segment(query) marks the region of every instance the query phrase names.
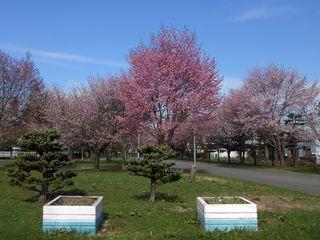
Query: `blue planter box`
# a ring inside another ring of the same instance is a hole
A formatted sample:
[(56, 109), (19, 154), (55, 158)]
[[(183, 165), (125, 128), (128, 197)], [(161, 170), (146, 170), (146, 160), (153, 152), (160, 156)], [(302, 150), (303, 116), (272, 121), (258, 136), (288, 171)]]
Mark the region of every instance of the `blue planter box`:
[(200, 222), (202, 226), (205, 231), (213, 231), (217, 230), (224, 231), (229, 231), (235, 229), (242, 229), (256, 231), (258, 230), (257, 210), (257, 206), (252, 202), (246, 199), (241, 197), (236, 197), (241, 199), (245, 203), (241, 204), (209, 204), (206, 200), (211, 198), (203, 197), (197, 197), (197, 218)]
[(87, 233), (91, 235), (96, 235), (100, 226), (102, 223), (104, 218), (103, 207), (103, 197), (99, 196), (92, 196), (96, 201), (91, 205), (76, 206), (62, 205), (56, 205), (55, 202), (62, 198), (81, 198), (81, 196), (59, 196), (50, 202), (43, 206), (43, 231), (54, 231), (61, 230), (72, 231), (82, 233)]

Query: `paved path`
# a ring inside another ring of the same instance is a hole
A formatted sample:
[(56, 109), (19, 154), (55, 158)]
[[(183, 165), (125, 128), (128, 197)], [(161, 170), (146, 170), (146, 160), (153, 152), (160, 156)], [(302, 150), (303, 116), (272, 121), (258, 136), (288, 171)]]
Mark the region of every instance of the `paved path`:
[[(229, 177), (238, 179), (247, 180), (259, 183), (282, 187), (316, 195), (320, 195), (320, 175), (298, 173), (280, 170), (272, 169), (263, 169), (251, 167), (227, 165), (221, 165), (198, 162), (197, 165), (197, 171), (204, 171), (218, 176)], [(182, 161), (178, 160), (176, 163), (175, 168), (184, 169), (190, 169), (192, 163), (189, 161)]]

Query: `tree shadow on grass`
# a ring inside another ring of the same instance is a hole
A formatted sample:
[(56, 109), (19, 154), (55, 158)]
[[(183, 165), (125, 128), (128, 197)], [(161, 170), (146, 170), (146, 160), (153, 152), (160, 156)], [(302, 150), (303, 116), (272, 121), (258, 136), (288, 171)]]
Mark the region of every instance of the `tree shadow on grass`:
[[(188, 168), (177, 168), (173, 167), (174, 169), (182, 171), (183, 174), (190, 174), (190, 169)], [(204, 173), (207, 171), (203, 170), (199, 170), (197, 169), (196, 173)]]
[[(178, 195), (166, 193), (156, 193), (156, 201), (165, 201), (175, 203), (179, 203), (183, 202), (181, 198)], [(139, 194), (133, 196), (133, 198), (139, 200), (148, 201), (150, 196), (151, 195), (148, 192)]]
[[(76, 189), (65, 190), (61, 190), (56, 192), (49, 195), (47, 200), (43, 203), (46, 203), (50, 201), (56, 197), (60, 195), (78, 196), (86, 196), (88, 195), (86, 191), (82, 189), (74, 188)], [(25, 199), (24, 200), (24, 201), (29, 202), (38, 202), (39, 198), (39, 195), (34, 195)]]
[(112, 172), (122, 172), (123, 170), (123, 169), (122, 165), (118, 165), (114, 166), (102, 166), (98, 169), (95, 169), (94, 166), (88, 166), (80, 167), (78, 166), (66, 168), (68, 170), (76, 171), (87, 172), (105, 171)]
[(88, 194), (85, 190), (77, 188), (73, 188), (75, 189), (66, 190), (62, 190), (58, 191), (53, 194), (52, 195), (53, 198), (60, 195), (78, 196), (87, 196)]
[(109, 213), (105, 212), (103, 214), (103, 220), (102, 220), (98, 230), (97, 233), (98, 236), (106, 236), (107, 232), (108, 224), (109, 217)]
[(38, 202), (39, 196), (40, 195), (33, 195), (30, 197), (26, 197), (28, 198), (23, 199), (23, 201), (28, 202), (35, 203), (33, 202)]
[(114, 166), (100, 167), (99, 171), (105, 171), (118, 172), (122, 172), (123, 170), (122, 165), (116, 165)]

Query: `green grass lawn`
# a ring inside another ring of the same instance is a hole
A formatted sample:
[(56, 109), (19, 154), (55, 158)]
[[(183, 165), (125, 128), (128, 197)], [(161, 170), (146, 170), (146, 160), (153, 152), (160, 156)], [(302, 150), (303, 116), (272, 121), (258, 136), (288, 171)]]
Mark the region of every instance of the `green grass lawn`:
[(295, 172), (300, 173), (315, 174), (320, 175), (320, 167), (318, 164), (317, 167), (311, 166), (298, 166), (294, 167), (286, 166), (279, 166), (262, 165), (258, 165), (258, 167), (265, 168), (281, 170)]
[[(69, 189), (67, 193), (72, 194), (101, 195), (105, 198), (104, 208), (107, 218), (100, 231), (99, 236), (93, 239), (226, 239), (305, 239), (320, 239), (320, 197), (248, 182), (212, 176), (207, 174), (198, 174), (196, 184), (189, 183), (186, 175), (178, 182), (161, 186), (158, 190), (158, 200), (153, 203), (148, 201), (149, 182), (145, 178), (132, 176), (113, 167), (115, 163), (111, 162), (110, 170), (102, 171), (84, 170), (78, 171), (78, 175), (75, 179), (75, 185)], [(41, 230), (42, 212), (42, 207), (40, 203), (30, 201), (34, 194), (23, 190), (9, 186), (5, 170), (0, 170), (0, 187), (1, 191), (0, 206), (0, 238), (5, 240), (14, 239), (90, 239), (86, 236), (61, 232), (44, 235)], [(204, 233), (196, 219), (195, 201), (197, 196), (244, 196), (258, 204), (259, 232), (239, 231)], [(92, 187), (92, 183), (96, 183), (96, 191)], [(104, 163), (105, 168), (109, 165)]]
[[(105, 169), (103, 168), (108, 167), (108, 170), (115, 171), (113, 170), (118, 170), (122, 169), (122, 165), (121, 167), (122, 161), (121, 163), (122, 159), (120, 158), (114, 158), (110, 161), (108, 161), (104, 159), (101, 159), (99, 164), (100, 168)], [(85, 169), (85, 170), (89, 168), (90, 169), (92, 169), (94, 164), (92, 160), (90, 159), (86, 159), (84, 160), (74, 160), (74, 166), (77, 166), (78, 168)]]
[[(315, 174), (320, 175), (320, 165), (319, 163), (316, 167), (314, 166), (304, 166), (298, 165), (294, 167), (288, 166), (285, 164), (272, 166), (271, 163), (269, 165), (265, 164), (259, 163), (255, 166), (252, 160), (246, 160), (246, 162), (244, 166), (248, 167), (265, 168), (271, 169), (288, 171), (293, 172), (311, 174)], [(228, 164), (227, 159), (225, 159), (221, 158), (219, 162), (217, 159), (213, 159), (209, 161), (204, 161), (200, 159), (199, 161), (211, 164)], [(238, 158), (232, 158), (231, 163), (233, 165), (240, 165)]]

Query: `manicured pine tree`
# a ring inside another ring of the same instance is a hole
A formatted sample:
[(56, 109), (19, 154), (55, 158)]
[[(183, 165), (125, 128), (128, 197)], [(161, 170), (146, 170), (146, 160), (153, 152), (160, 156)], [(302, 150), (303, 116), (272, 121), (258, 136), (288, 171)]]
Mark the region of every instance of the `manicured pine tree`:
[(18, 186), (30, 190), (39, 194), (39, 201), (42, 202), (46, 200), (50, 194), (62, 189), (67, 186), (73, 185), (71, 178), (76, 176), (76, 173), (69, 170), (65, 170), (64, 167), (72, 165), (67, 153), (62, 151), (62, 147), (59, 142), (60, 134), (55, 131), (46, 131), (44, 132), (34, 132), (24, 135), (19, 141), (19, 146), (23, 149), (23, 153), (19, 154), (15, 159), (14, 167), (8, 170), (8, 174), (11, 179), (9, 183), (13, 186)]
[(139, 148), (140, 158), (136, 158), (130, 159), (126, 162), (126, 168), (132, 175), (136, 175), (145, 177), (150, 179), (151, 186), (150, 197), (150, 201), (155, 201), (156, 193), (156, 188), (161, 184), (165, 184), (171, 182), (178, 181), (181, 177), (181, 172), (171, 168), (174, 164), (173, 162), (165, 161), (175, 156), (175, 152), (167, 145), (156, 145), (146, 144)]

